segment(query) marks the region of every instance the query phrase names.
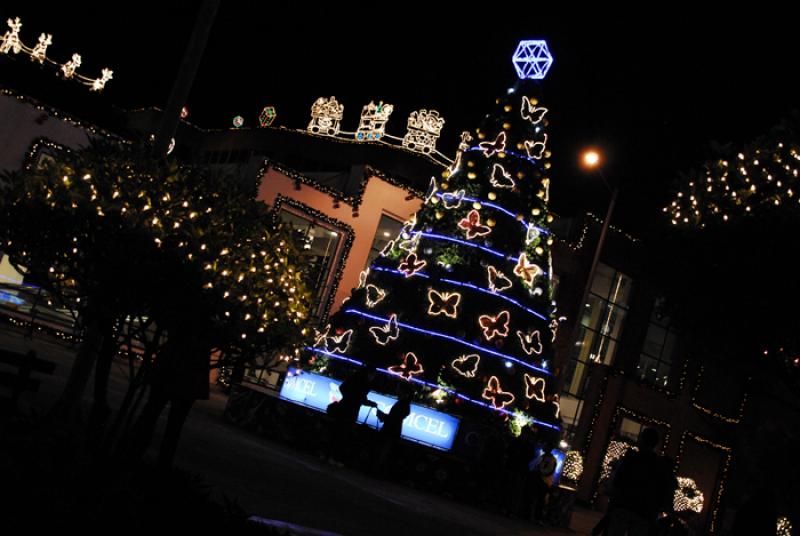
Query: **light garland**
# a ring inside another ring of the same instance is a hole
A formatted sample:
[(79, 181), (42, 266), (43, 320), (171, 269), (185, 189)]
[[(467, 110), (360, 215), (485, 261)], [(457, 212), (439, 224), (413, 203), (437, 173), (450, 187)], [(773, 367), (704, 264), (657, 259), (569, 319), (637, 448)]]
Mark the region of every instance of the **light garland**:
[(461, 300), (461, 294), (456, 292), (440, 292), (430, 288), (427, 294), (429, 304), (427, 314), (433, 316), (444, 315), (453, 319), (457, 318), (457, 309)]
[(475, 378), (480, 361), (480, 356), (477, 354), (466, 354), (454, 359), (451, 363), (451, 367), (459, 374), (467, 378)]
[(102, 91), (106, 84), (113, 76), (113, 71), (107, 68), (103, 68), (100, 77), (94, 79), (77, 74), (77, 69), (81, 66), (82, 60), (80, 54), (74, 53), (69, 61), (61, 65), (47, 57), (47, 49), (52, 43), (52, 34), (41, 33), (38, 39), (38, 43), (32, 48), (25, 46), (20, 39), (19, 34), (22, 25), (20, 17), (6, 19), (9, 29), (0, 39), (0, 54), (17, 54), (21, 52), (27, 54), (32, 61), (58, 68), (66, 79), (73, 79), (87, 86), (93, 91)]
[[(552, 376), (552, 373), (544, 368), (533, 365), (511, 355), (503, 353), (493, 349), (480, 346), (459, 338), (435, 331), (421, 328), (405, 323), (396, 320), (396, 313), (390, 319), (394, 321), (398, 327), (412, 331), (451, 341), (467, 347), (485, 354), (489, 354), (503, 359), (508, 360), (528, 369), (545, 375)], [(354, 309), (347, 308), (343, 312), (347, 314), (354, 314), (380, 323), (388, 322), (389, 319), (367, 313)], [(380, 330), (387, 328), (370, 328), (371, 333), (373, 329)]]
[(492, 405), (495, 409), (502, 409), (514, 402), (515, 396), (509, 392), (503, 391), (500, 385), (499, 380), (496, 376), (491, 376), (482, 394), (483, 398), (491, 401)]
[[(493, 409), (511, 418), (515, 418), (515, 413), (486, 403), (472, 398), (448, 387), (432, 383), (412, 376), (408, 381), (421, 385), (433, 390), (442, 390), (459, 399), (484, 408)], [(304, 348), (310, 351), (319, 353), (331, 358), (347, 362), (359, 366), (366, 366), (363, 362), (349, 357), (309, 347)], [(559, 426), (532, 418), (528, 417), (526, 422), (557, 431), (562, 430)], [(397, 379), (397, 375), (393, 374), (382, 368), (377, 368), (374, 370), (388, 375)]]
[(512, 58), (512, 62), (520, 79), (529, 79), (540, 80), (544, 78), (552, 65), (553, 59), (545, 40), (522, 40), (519, 44)]
[(436, 153), (436, 144), (445, 121), (435, 109), (430, 111), (423, 109), (421, 110), (412, 112), (409, 116), (407, 124), (408, 129), (402, 141), (402, 146), (412, 151), (425, 154)]
[[(473, 284), (441, 277), (438, 281), (465, 288), (469, 288), (476, 291), (497, 297), (514, 305), (534, 316), (542, 320), (546, 321), (550, 320), (547, 316), (526, 306), (520, 302), (514, 299), (499, 293), (493, 292), (489, 289), (483, 288)], [(372, 270), (401, 275), (405, 273), (395, 269), (373, 266)], [(426, 279), (432, 279), (429, 275), (421, 272), (417, 272), (414, 277), (420, 277)]]
[(272, 106), (265, 106), (259, 116), (259, 126), (263, 128), (272, 126), (277, 116), (276, 108)]
[(481, 315), (478, 320), (479, 325), (483, 331), (483, 335), (486, 340), (492, 340), (495, 336), (506, 337), (509, 332), (510, 313), (506, 310), (504, 310), (494, 316), (486, 315)]

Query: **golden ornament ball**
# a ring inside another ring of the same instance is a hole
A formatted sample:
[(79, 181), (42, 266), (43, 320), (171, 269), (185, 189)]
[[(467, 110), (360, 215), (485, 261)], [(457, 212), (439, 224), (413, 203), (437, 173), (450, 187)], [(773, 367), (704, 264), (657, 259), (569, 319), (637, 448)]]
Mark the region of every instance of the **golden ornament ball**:
[(524, 215), (520, 213), (518, 213), (515, 217), (516, 220), (519, 221), (523, 221), (524, 217)]
[(474, 202), (473, 205), (472, 205), (475, 210), (480, 210), (482, 207), (480, 203), (478, 202)]
[(447, 182), (443, 182), (440, 184), (440, 188), (443, 190), (447, 190), (449, 188), (449, 184)]
[(489, 192), (488, 195), (489, 200), (493, 200), (492, 201), (496, 200), (497, 196), (495, 192)]
[(505, 130), (507, 130), (511, 128), (511, 124), (507, 122), (505, 122), (504, 124), (503, 122), (502, 128)]
[(522, 143), (517, 143), (516, 148), (516, 149), (521, 151), (524, 150), (524, 144)]
[(534, 250), (537, 255), (543, 255), (544, 251), (543, 248), (539, 247), (536, 247), (535, 250)]
[(552, 215), (548, 215), (547, 217), (547, 221), (548, 223), (552, 223), (554, 219)]
[(512, 108), (511, 105), (505, 105), (504, 107), (504, 111), (507, 112), (511, 112)]
[(496, 225), (496, 221), (492, 218), (488, 218), (486, 222), (489, 227), (493, 227)]
[(520, 171), (519, 173), (518, 171), (516, 175), (517, 179), (521, 180), (525, 178), (525, 174), (524, 173)]
[(468, 161), (467, 162), (467, 167), (474, 167), (475, 165), (474, 161), (470, 160)]
[(435, 217), (437, 220), (443, 218), (444, 214), (442, 213), (444, 212), (438, 211), (435, 212)]
[(541, 210), (538, 208), (533, 208), (531, 212), (533, 216), (538, 216), (541, 214)]
[(485, 134), (481, 132), (478, 132), (478, 139), (482, 139), (481, 140), (485, 139)]
[(503, 159), (506, 157), (506, 153), (504, 152), (498, 152), (497, 154), (498, 158)]
[(477, 177), (476, 173), (472, 172), (468, 172), (467, 177), (469, 178), (467, 179), (473, 180)]
[(444, 178), (448, 178), (451, 174), (449, 169), (445, 169), (441, 174), (442, 177)]

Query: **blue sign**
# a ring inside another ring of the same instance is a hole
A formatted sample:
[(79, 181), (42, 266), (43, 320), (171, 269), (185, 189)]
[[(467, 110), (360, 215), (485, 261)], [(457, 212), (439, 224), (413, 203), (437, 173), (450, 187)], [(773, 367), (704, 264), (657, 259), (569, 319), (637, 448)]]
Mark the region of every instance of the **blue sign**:
[[(556, 461), (556, 467), (553, 476), (553, 484), (557, 484), (560, 479), (566, 455), (566, 452), (556, 449), (552, 449), (550, 452), (554, 457)], [(542, 448), (537, 448), (535, 452), (535, 456), (533, 460), (530, 464), (530, 468), (535, 468), (538, 464), (544, 452)]]
[[(403, 421), (401, 437), (443, 450), (449, 450), (452, 446), (459, 424), (459, 419), (423, 406), (412, 404), (410, 415)], [(329, 404), (342, 398), (339, 389), (341, 381), (315, 374), (305, 372), (300, 374), (287, 377), (280, 391), (280, 398), (317, 410), (325, 412)], [(374, 428), (380, 428), (380, 422), (377, 418), (377, 411), (373, 408), (362, 406), (358, 415), (358, 422), (366, 424)], [(398, 399), (374, 392), (370, 392), (367, 398), (376, 403), (381, 411), (387, 413)]]

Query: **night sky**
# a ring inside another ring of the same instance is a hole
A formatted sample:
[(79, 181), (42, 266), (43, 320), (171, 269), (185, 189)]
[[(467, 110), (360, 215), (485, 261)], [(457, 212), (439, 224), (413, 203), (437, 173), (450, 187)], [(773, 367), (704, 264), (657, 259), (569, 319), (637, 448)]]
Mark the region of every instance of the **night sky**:
[[(701, 164), (711, 141), (743, 143), (766, 131), (796, 107), (800, 78), (793, 73), (799, 47), (790, 14), (743, 12), (700, 16), (697, 6), (611, 12), (574, 7), (568, 16), (545, 12), (530, 1), (515, 7), (470, 8), (445, 14), (432, 14), (431, 3), (395, 3), (395, 9), (364, 3), (357, 12), (333, 2), (329, 8), (313, 8), (302, 2), (228, 2), (221, 6), (188, 104), (191, 122), (206, 128), (228, 128), (234, 115), (245, 116), (245, 126), (254, 126), (262, 106), (274, 105), (278, 112), (277, 125), (305, 129), (314, 99), (334, 95), (345, 105), (343, 129), (355, 130), (361, 106), (373, 99), (396, 105), (386, 131), (402, 137), (408, 112), (420, 108), (437, 109), (446, 120), (439, 149), (452, 155), (461, 131), (473, 128), (515, 77), (510, 58), (520, 38), (546, 38), (556, 60), (545, 82), (545, 105), (550, 108), (550, 147), (553, 152), (553, 196), (555, 206), (564, 212), (590, 209), (602, 215), (609, 196), (599, 180), (583, 173), (575, 164), (580, 148), (589, 143), (604, 148), (608, 157), (605, 175), (624, 188), (616, 220), (633, 232), (644, 231), (645, 222), (658, 217), (677, 173)], [(115, 72), (106, 89), (107, 98), (123, 107), (164, 106), (194, 21), (198, 2), (153, 2), (84, 4), (64, 3), (61, 7), (36, 8), (26, 1), (0, 7), (0, 22), (11, 16), (21, 16), (23, 42), (32, 46), (42, 30), (54, 34), (48, 57), (64, 61), (75, 51), (83, 55), (82, 73), (91, 76), (107, 65)]]

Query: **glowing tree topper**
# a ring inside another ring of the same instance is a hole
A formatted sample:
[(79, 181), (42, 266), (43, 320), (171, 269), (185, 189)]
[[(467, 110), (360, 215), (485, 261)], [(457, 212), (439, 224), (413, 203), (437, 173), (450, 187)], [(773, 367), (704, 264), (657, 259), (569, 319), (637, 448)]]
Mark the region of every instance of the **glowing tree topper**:
[(520, 79), (531, 79), (540, 80), (544, 78), (552, 65), (553, 59), (545, 40), (525, 40), (520, 42), (513, 56), (512, 61)]
[(343, 105), (338, 103), (333, 95), (329, 99), (322, 97), (318, 98), (311, 107), (311, 121), (306, 129), (311, 133), (332, 136), (339, 134), (339, 126), (343, 116)]
[(393, 111), (393, 105), (389, 104), (385, 104), (381, 100), (377, 106), (372, 101), (363, 107), (358, 128), (355, 135), (355, 139), (359, 141), (376, 141), (381, 139), (385, 132), (385, 125)]
[(441, 130), (445, 122), (444, 118), (440, 117), (438, 111), (421, 109), (421, 110), (412, 112), (409, 116), (407, 124), (408, 129), (406, 134), (403, 139), (402, 145), (409, 150), (426, 154), (436, 151), (436, 143), (440, 135)]

